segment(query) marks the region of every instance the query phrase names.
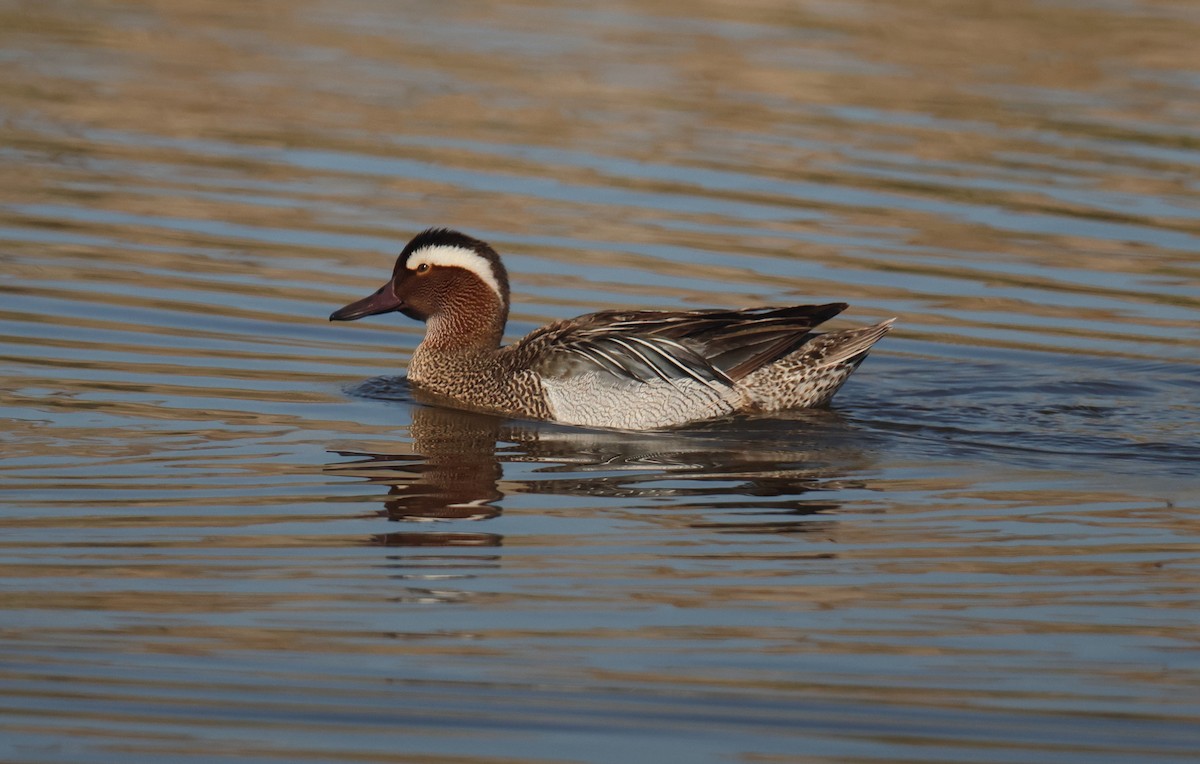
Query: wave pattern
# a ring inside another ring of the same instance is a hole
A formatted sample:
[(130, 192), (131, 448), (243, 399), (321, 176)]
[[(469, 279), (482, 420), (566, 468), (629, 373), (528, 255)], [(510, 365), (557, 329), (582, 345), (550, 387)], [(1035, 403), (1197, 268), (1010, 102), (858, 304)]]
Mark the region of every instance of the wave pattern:
[[(473, 761), (1187, 761), (1200, 743), (1196, 664), (1200, 581), (1194, 466), (1200, 458), (1200, 245), (1198, 16), (1190, 2), (1015, 3), (1003, 14), (924, 1), (845, 4), (442, 4), (148, 1), (122, 4), (55, 3), (0, 10), (0, 40), (9, 74), (0, 85), (0, 423), (0, 752), (19, 761), (436, 760)], [(422, 329), (400, 319), (330, 326), (328, 311), (377, 287), (406, 238), (428, 225), (456, 225), (497, 245), (514, 277), (513, 338), (547, 321), (607, 307), (737, 306), (847, 300), (852, 325), (898, 315), (901, 321), (827, 411), (717, 422), (665, 436), (611, 434), (455, 412), (429, 404), (397, 378)]]

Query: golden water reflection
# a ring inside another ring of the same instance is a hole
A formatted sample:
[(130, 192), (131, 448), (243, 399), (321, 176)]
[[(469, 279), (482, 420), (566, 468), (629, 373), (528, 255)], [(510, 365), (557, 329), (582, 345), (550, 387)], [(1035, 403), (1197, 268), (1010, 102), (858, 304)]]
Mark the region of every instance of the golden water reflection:
[[(934, 0), (615, 2), (396, 3), (377, 0), (67, 0), (0, 4), (0, 696), (0, 759), (47, 762), (250, 760), (670, 761), (1187, 761), (1199, 750), (1197, 513), (1200, 211), (1196, 204), (1200, 16), (1192, 0), (953, 2)], [(827, 412), (713, 423), (670, 435), (628, 436), (501, 420), (361, 393), (361, 380), (402, 372), (422, 327), (399, 319), (330, 327), (328, 311), (372, 288), (409, 236), (445, 223), (495, 243), (511, 270), (515, 303), (509, 337), (588, 310), (852, 302), (848, 320), (902, 319)]]
[[(328, 473), (388, 486), (379, 516), (399, 522), (483, 521), (500, 516), (505, 493), (627, 499), (639, 503), (671, 499), (674, 513), (652, 522), (671, 527), (670, 515), (686, 516), (691, 510), (718, 510), (731, 518), (713, 522), (690, 520), (680, 526), (729, 533), (831, 533), (833, 522), (813, 520), (837, 512), (839, 502), (814, 500), (809, 492), (863, 485), (861, 479), (844, 477), (867, 469), (871, 461), (848, 440), (833, 460), (827, 442), (809, 453), (804, 444), (817, 445), (820, 435), (795, 438), (808, 421), (824, 435), (845, 425), (834, 411), (796, 412), (790, 416), (792, 431), (770, 432), (775, 444), (749, 440), (744, 426), (719, 422), (676, 434), (643, 434), (562, 427), (551, 423), (522, 422), (448, 407), (444, 399), (410, 388), (399, 378), (376, 378), (358, 387), (359, 392), (382, 400), (415, 399), (409, 431), (411, 439), (400, 453), (337, 450), (339, 460), (327, 466)], [(396, 532), (373, 537), (376, 542), (391, 545), (500, 545), (504, 538), (498, 534), (437, 529)], [(528, 474), (520, 480), (504, 479), (504, 463), (522, 464)], [(776, 418), (768, 422), (775, 429), (789, 420)]]

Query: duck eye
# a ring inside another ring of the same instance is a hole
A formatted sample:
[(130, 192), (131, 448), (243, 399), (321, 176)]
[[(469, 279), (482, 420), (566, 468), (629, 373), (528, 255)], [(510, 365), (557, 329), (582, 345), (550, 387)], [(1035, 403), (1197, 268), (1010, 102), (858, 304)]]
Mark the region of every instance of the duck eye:
[(422, 263), (417, 266), (416, 271), (419, 273), (427, 273), (430, 267), (428, 263)]

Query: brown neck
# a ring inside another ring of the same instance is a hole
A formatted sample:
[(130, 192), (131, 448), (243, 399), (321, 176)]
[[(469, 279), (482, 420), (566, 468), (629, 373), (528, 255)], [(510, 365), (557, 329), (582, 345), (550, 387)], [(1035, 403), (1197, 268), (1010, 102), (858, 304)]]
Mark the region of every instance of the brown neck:
[(475, 354), (497, 349), (501, 341), (507, 317), (507, 309), (495, 295), (489, 295), (488, 299), (482, 306), (477, 298), (469, 301), (450, 299), (443, 309), (428, 318), (425, 337), (421, 344), (422, 349), (441, 353)]

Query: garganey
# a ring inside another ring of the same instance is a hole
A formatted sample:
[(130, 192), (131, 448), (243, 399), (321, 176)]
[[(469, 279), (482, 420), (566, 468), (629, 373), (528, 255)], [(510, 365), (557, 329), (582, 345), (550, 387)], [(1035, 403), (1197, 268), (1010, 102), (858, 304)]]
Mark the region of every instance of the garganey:
[(345, 321), (396, 311), (427, 324), (425, 336), (413, 354), (407, 371), (410, 383), (470, 408), (584, 426), (633, 430), (657, 430), (742, 412), (768, 412), (825, 405), (867, 355), (873, 344), (888, 332), (894, 319), (863, 328), (817, 333), (811, 330), (849, 307), (844, 303), (736, 310), (714, 309), (683, 311), (602, 311), (550, 324), (511, 344), (500, 346), (511, 303), (507, 273), (497, 253), (486, 243), (450, 229), (428, 229), (411, 240), (398, 257), (391, 280), (373, 294), (335, 311), (329, 320)]

